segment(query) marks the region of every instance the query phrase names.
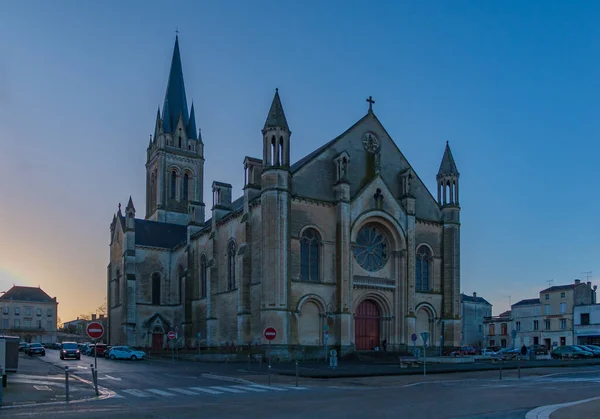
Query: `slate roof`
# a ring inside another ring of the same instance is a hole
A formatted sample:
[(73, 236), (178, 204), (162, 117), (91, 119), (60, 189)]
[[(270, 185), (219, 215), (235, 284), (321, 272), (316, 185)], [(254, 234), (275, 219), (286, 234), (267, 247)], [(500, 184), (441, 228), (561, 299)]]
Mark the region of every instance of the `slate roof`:
[(446, 142), (446, 146), (442, 160), (439, 168), (438, 175), (458, 175), (459, 173), (451, 151), (448, 142)]
[[(540, 291), (540, 293), (546, 293), (550, 292), (566, 290), (573, 289), (575, 286), (575, 284), (568, 284), (570, 285), (565, 285), (553, 286), (549, 288)], [(583, 281), (582, 284), (585, 284)]]
[(279, 127), (279, 128), (283, 128), (289, 131), (289, 127), (284, 113), (282, 104), (278, 93), (278, 89), (277, 89), (274, 97), (263, 129)]
[(136, 245), (171, 249), (187, 239), (187, 226), (182, 225), (158, 222), (140, 219), (135, 219), (135, 243)]
[(508, 310), (504, 312), (500, 314), (499, 313), (499, 317), (510, 317), (511, 313), (511, 310)]
[(13, 287), (7, 291), (4, 295), (0, 296), (0, 301), (4, 300), (17, 301), (42, 302), (56, 302), (56, 300), (43, 291), (40, 287), (13, 286)]
[(535, 298), (533, 299), (525, 299), (518, 302), (512, 305), (512, 307), (529, 305), (540, 304), (540, 300), (539, 298)]
[(463, 294), (461, 294), (461, 301), (465, 302), (480, 303), (486, 304), (491, 306), (492, 304), (488, 302), (488, 301), (481, 297), (474, 297), (469, 295)]

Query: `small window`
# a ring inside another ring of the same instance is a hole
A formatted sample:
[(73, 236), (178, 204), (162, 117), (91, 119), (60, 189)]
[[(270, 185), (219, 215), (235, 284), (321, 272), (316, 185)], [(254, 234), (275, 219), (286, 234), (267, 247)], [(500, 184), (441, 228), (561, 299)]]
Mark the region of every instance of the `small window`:
[(546, 330), (550, 330), (551, 328), (551, 321), (549, 320), (545, 320), (545, 328)]
[(560, 303), (560, 313), (562, 314), (566, 313), (566, 303)]
[(561, 330), (565, 330), (566, 328), (566, 319), (560, 319), (560, 326)]
[(518, 321), (516, 323), (516, 330), (519, 331), (521, 330), (521, 323), (522, 322)]
[(188, 200), (189, 190), (189, 175), (186, 173), (185, 172), (183, 179), (183, 193), (182, 200), (186, 201)]
[(20, 307), (15, 307), (14, 310), (14, 315), (20, 315)]
[(561, 298), (565, 298), (565, 292), (561, 292), (560, 296)]
[(549, 315), (550, 313), (550, 306), (551, 305), (547, 304), (545, 306), (545, 315)]
[(3, 310), (3, 314), (8, 315), (9, 313), (9, 307), (4, 307)]
[(25, 310), (25, 316), (31, 316), (32, 312), (30, 307), (26, 307)]
[(170, 186), (170, 198), (175, 200), (176, 196), (177, 176), (177, 173), (174, 169), (171, 173)]
[(548, 300), (549, 300), (550, 296), (549, 294), (545, 294), (545, 299)]
[(52, 310), (53, 309), (49, 308), (47, 310), (47, 317), (52, 317)]
[(19, 319), (15, 319), (13, 325), (14, 323), (14, 328), (18, 328), (16, 329), (20, 328), (20, 321)]
[(539, 322), (538, 320), (534, 320), (533, 323), (533, 330), (535, 331), (539, 330)]
[(37, 308), (36, 311), (36, 316), (42, 316), (42, 310), (41, 308)]
[(581, 313), (580, 316), (580, 324), (583, 325), (589, 325), (590, 323), (590, 314), (588, 313)]
[(507, 335), (508, 333), (507, 325), (506, 323), (502, 323), (501, 326), (501, 334), (503, 335)]

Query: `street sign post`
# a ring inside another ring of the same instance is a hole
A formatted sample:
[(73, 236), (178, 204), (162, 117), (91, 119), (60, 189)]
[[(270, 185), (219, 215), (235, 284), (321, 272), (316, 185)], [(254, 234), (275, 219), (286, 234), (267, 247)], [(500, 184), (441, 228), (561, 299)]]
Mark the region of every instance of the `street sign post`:
[[(97, 348), (98, 340), (103, 336), (104, 332), (104, 328), (102, 324), (94, 321), (87, 324), (86, 331), (87, 335), (94, 340), (94, 372), (97, 378)], [(96, 394), (98, 394), (97, 379), (98, 378), (94, 379), (95, 389)]]
[(329, 332), (330, 331), (326, 330), (324, 332), (325, 351), (326, 364), (328, 361), (328, 344)]
[(174, 356), (174, 340), (176, 337), (176, 333), (173, 331), (169, 331), (167, 335), (167, 337), (169, 340), (171, 344), (172, 354), (172, 362), (173, 364), (175, 359)]
[(271, 341), (275, 339), (277, 335), (277, 332), (275, 328), (271, 327), (266, 327), (263, 333), (264, 338), (268, 341), (269, 345), (268, 354), (268, 362), (269, 360), (268, 369), (268, 382), (270, 386), (271, 384)]
[(429, 338), (430, 334), (429, 332), (425, 331), (426, 332), (421, 332), (421, 337), (423, 341), (424, 355), (424, 376), (426, 376), (426, 354), (427, 342)]
[(416, 343), (417, 339), (417, 335), (414, 333), (411, 335), (411, 339), (413, 343), (413, 355), (418, 358), (419, 356), (417, 353)]

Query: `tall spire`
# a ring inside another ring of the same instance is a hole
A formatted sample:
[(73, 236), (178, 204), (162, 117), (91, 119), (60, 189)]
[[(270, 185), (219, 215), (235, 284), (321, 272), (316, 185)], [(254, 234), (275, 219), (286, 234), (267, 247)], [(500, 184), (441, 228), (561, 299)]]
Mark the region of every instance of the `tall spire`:
[(197, 139), (196, 134), (197, 134), (196, 130), (195, 117), (195, 113), (193, 101), (192, 102), (190, 113), (189, 122), (187, 126), (187, 137), (193, 139)]
[(279, 127), (289, 131), (289, 127), (285, 116), (280, 98), (278, 91), (278, 88), (276, 88), (276, 92), (265, 123), (263, 130), (267, 130), (269, 128), (275, 128)]
[(448, 141), (447, 141), (443, 157), (440, 166), (438, 173), (438, 176), (445, 175), (458, 175), (459, 173), (450, 149)]
[(179, 116), (182, 115), (184, 124), (187, 126), (189, 119), (186, 95), (184, 83), (182, 67), (178, 40), (178, 36), (176, 36), (167, 88), (164, 101), (163, 110), (163, 127), (165, 132), (170, 132), (175, 129)]

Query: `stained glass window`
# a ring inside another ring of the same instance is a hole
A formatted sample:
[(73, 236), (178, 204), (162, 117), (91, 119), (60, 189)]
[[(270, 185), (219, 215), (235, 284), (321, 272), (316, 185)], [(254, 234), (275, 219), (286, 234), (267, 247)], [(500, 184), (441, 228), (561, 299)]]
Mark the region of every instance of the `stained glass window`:
[(416, 291), (430, 291), (430, 276), (432, 259), (431, 252), (427, 246), (419, 246), (416, 257)]
[(388, 246), (386, 237), (380, 229), (373, 225), (365, 225), (358, 233), (354, 250), (354, 255), (355, 259), (360, 266), (367, 271), (374, 272), (383, 268), (386, 263), (388, 255)]
[(305, 281), (319, 281), (320, 277), (319, 272), (319, 251), (321, 239), (317, 230), (310, 228), (304, 231), (302, 235), (301, 242), (301, 279)]

